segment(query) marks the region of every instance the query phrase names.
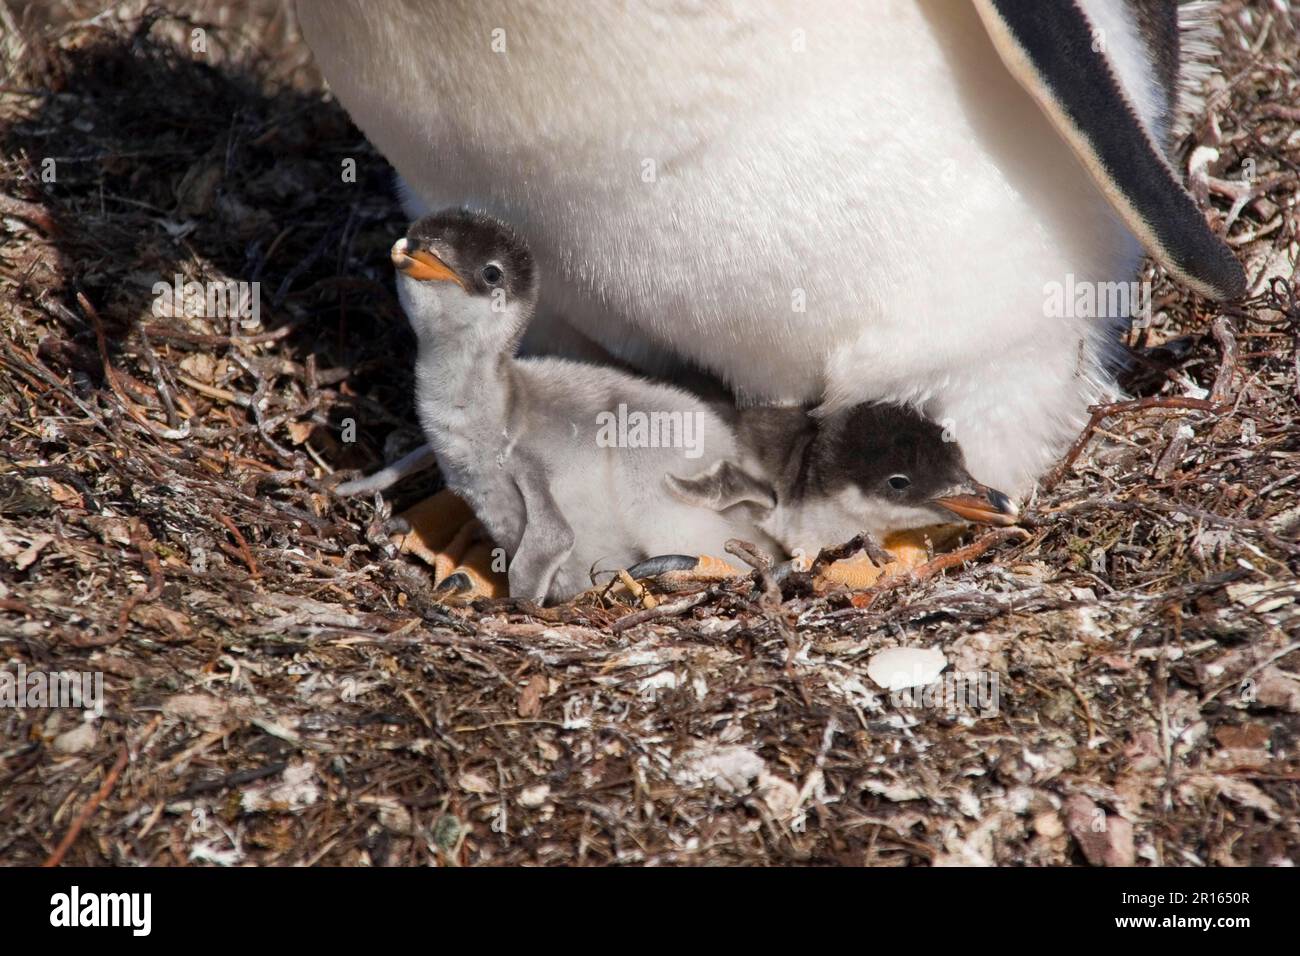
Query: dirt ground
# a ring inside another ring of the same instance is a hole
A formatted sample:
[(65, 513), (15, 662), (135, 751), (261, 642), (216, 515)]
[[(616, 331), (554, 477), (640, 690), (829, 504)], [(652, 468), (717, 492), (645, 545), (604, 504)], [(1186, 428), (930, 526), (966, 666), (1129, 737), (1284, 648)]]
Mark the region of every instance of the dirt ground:
[[(630, 601), (592, 598), (545, 612), (506, 603), (448, 610), (432, 600), (427, 567), (389, 548), (374, 502), (339, 500), (329, 488), (414, 447), (409, 334), (394, 297), (387, 248), (404, 227), (385, 165), (322, 87), (291, 17), (274, 3), (190, 5), (182, 12), (133, 4), (0, 1), (0, 669), (103, 673), (103, 714), (33, 706), (0, 708), (0, 860), (13, 864), (790, 864), (1282, 865), (1300, 856), (1300, 352), (1300, 288), (1294, 285), (1300, 225), (1300, 40), (1278, 2), (1231, 3), (1224, 17), (1227, 51), (1204, 118), (1182, 145), (1218, 150), (1195, 180), (1252, 276), (1252, 299), (1220, 312), (1154, 275), (1157, 321), (1131, 333), (1126, 390), (1141, 401), (1102, 418), (1032, 502), (1026, 535), (989, 538), (985, 552), (925, 579), (896, 579), (867, 593), (819, 592), (797, 575), (778, 593), (757, 574), (643, 611)], [(989, 699), (900, 701), (867, 676), (873, 654), (901, 645), (936, 648)], [(155, 314), (153, 285), (183, 279), (260, 281), (261, 323)], [(434, 489), (436, 477), (404, 482), (392, 501), (399, 510)]]

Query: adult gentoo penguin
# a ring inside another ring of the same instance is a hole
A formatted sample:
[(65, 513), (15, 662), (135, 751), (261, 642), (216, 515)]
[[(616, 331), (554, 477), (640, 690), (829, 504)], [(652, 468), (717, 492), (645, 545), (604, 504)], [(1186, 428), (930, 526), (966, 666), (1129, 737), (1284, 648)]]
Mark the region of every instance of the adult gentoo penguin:
[(1185, 80), (1209, 31), (1205, 5), (1143, 0), (830, 0), (813, 5), (774, 0), (389, 0), (299, 0), (303, 31), (336, 96), (400, 174), (413, 200), (434, 206), (469, 204), (513, 223), (529, 241), (550, 283), (547, 307), (529, 332), (530, 347), (572, 352), (579, 335), (649, 374), (695, 365), (723, 379), (744, 403), (821, 405), (827, 413), (871, 400), (910, 404), (956, 431), (972, 471), (999, 488), (1023, 491), (1063, 447), (1089, 404), (1112, 386), (1108, 358), (1117, 315), (1052, 315), (1044, 303), (1049, 284), (1129, 282), (1144, 246), (1176, 276), (1203, 294), (1226, 299), (1244, 292), (1244, 273), (1180, 187), (1164, 156)]

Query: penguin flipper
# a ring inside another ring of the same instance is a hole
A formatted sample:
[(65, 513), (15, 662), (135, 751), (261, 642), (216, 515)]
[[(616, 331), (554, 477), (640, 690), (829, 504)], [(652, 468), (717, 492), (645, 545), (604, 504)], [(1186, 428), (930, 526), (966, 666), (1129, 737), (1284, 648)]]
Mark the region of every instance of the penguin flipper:
[(721, 559), (708, 555), (664, 554), (645, 559), (618, 573), (628, 591), (634, 596), (639, 596), (635, 588), (627, 587), (628, 582), (651, 581), (658, 593), (677, 593), (696, 590), (729, 579), (743, 576), (746, 572)]
[(720, 461), (699, 474), (686, 478), (668, 474), (664, 479), (671, 494), (685, 503), (721, 512), (737, 504), (747, 503), (770, 509), (777, 505), (775, 492), (771, 485), (756, 478), (730, 461)]
[(545, 470), (539, 466), (523, 471), (515, 476), (515, 484), (521, 496), (525, 511), (523, 533), (509, 564), (507, 575), (510, 597), (543, 603), (550, 596), (575, 545), (575, 535), (551, 492)]
[(396, 462), (371, 475), (356, 479), (340, 484), (334, 488), (334, 493), (341, 497), (364, 495), (385, 491), (407, 476), (432, 467), (436, 466), (436, 456), (431, 446), (426, 443), (404, 456)]
[(1093, 26), (1075, 0), (1045, 3), (1040, 0), (974, 0), (975, 6), (1002, 61), (1041, 108), (1083, 162), (1104, 195), (1149, 252), (1182, 283), (1203, 296), (1217, 300), (1240, 298), (1248, 290), (1245, 272), (1229, 247), (1214, 233), (1136, 113), (1102, 52), (1094, 50)]

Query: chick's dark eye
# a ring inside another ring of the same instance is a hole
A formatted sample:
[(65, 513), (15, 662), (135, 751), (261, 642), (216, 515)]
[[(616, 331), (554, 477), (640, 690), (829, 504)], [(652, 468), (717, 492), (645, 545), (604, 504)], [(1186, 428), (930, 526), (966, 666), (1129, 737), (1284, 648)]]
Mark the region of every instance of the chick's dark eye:
[(503, 276), (502, 270), (497, 265), (489, 264), (483, 268), (481, 274), (485, 282), (490, 285), (494, 285), (500, 282)]
[(900, 491), (904, 490), (910, 486), (911, 480), (905, 475), (898, 474), (891, 476), (888, 480), (889, 486), (896, 491)]

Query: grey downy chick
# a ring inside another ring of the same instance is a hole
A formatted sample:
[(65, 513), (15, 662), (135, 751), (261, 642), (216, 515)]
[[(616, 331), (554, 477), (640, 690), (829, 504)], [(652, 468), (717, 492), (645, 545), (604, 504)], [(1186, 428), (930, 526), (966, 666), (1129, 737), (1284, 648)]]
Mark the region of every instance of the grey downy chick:
[(671, 473), (687, 479), (741, 454), (731, 426), (693, 394), (612, 368), (553, 358), (517, 358), (514, 353), (538, 302), (539, 275), (526, 241), (507, 226), (488, 216), (452, 209), (417, 220), (392, 249), (400, 300), (417, 338), (416, 411), (447, 486), (466, 500), (493, 539), (509, 556), (507, 574), (511, 596), (540, 600), (563, 601), (590, 586), (592, 568), (623, 569), (651, 556), (684, 550), (699, 554), (720, 554), (727, 539), (738, 536), (774, 549), (748, 517), (748, 503), (701, 510), (673, 495), (664, 479)]
[(723, 461), (694, 476), (669, 476), (668, 483), (679, 499), (704, 508), (727, 509), (746, 502), (760, 509), (756, 524), (789, 554), (815, 556), (822, 547), (844, 541), (859, 531), (866, 531), (883, 544), (895, 533), (935, 525), (969, 522), (997, 525), (1013, 525), (1020, 513), (1010, 497), (975, 480), (968, 471), (958, 442), (946, 439), (941, 428), (907, 406), (867, 402), (820, 419), (797, 407), (751, 408), (738, 413), (737, 438), (743, 454), (738, 459)]

